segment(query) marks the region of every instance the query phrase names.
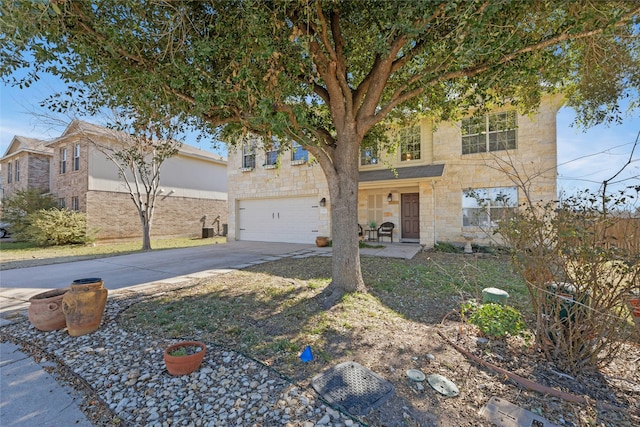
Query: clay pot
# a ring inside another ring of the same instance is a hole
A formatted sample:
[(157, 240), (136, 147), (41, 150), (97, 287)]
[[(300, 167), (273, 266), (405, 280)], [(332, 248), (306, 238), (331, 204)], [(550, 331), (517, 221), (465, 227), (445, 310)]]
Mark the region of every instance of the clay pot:
[(79, 336), (94, 332), (99, 328), (106, 304), (108, 290), (103, 288), (103, 281), (99, 278), (89, 278), (76, 280), (71, 284), (70, 291), (64, 295), (62, 303), (62, 309), (64, 313), (66, 321), (68, 333), (72, 336)]
[(69, 288), (60, 288), (37, 294), (29, 299), (30, 305), (28, 309), (28, 316), (29, 320), (38, 330), (45, 331), (51, 331), (61, 329), (66, 326), (65, 316), (62, 310), (62, 303), (63, 297), (69, 290)]
[(329, 238), (327, 237), (322, 236), (318, 236), (317, 238), (316, 236), (316, 245), (319, 247), (324, 247), (328, 246)]
[[(170, 374), (176, 376), (189, 374), (197, 369), (201, 364), (206, 352), (206, 346), (204, 343), (197, 341), (186, 341), (177, 343), (166, 348), (164, 352), (164, 359), (166, 367)], [(173, 352), (181, 348), (182, 347), (198, 347), (202, 350), (195, 352), (189, 352), (185, 355), (172, 355)]]

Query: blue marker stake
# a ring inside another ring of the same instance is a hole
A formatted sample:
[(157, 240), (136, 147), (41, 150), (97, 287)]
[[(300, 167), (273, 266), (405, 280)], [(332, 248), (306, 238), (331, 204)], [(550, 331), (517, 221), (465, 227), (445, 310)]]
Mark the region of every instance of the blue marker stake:
[(299, 356), (302, 362), (306, 362), (305, 363), (313, 360), (313, 356), (312, 351), (310, 346), (306, 346), (302, 353)]

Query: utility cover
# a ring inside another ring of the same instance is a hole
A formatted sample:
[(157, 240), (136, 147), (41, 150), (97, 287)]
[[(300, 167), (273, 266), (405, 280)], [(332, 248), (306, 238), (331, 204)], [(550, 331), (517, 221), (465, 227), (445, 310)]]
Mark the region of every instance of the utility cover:
[(480, 415), (499, 427), (561, 427), (550, 422), (544, 418), (507, 401), (494, 396), (489, 401), (479, 412)]
[(431, 374), (427, 376), (427, 380), (431, 387), (440, 393), (444, 395), (449, 397), (453, 397), (458, 396), (459, 392), (458, 388), (452, 381), (445, 377), (441, 375), (437, 374)]
[(337, 406), (352, 415), (367, 415), (372, 409), (377, 407), (390, 398), (394, 392), (394, 388), (391, 383), (370, 370), (355, 362), (343, 362), (318, 375), (312, 379), (311, 383), (314, 389), (329, 403)]

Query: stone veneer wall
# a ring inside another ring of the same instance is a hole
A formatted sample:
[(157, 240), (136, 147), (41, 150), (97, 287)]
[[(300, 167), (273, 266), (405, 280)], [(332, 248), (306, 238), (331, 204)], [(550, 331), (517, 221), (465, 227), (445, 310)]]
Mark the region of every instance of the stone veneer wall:
[[(222, 233), (222, 224), (227, 224), (227, 200), (213, 200), (178, 197), (158, 197), (151, 230), (151, 237), (202, 237), (202, 217), (207, 214), (207, 228), (211, 225), (216, 216), (220, 215), (220, 229)], [(141, 226), (137, 210), (134, 205), (129, 194), (125, 193), (94, 191), (88, 191), (87, 196), (87, 217), (89, 230), (97, 230), (96, 239), (114, 239), (141, 238)]]
[[(88, 188), (88, 165), (87, 142), (80, 142), (81, 148), (79, 170), (73, 170), (74, 162), (74, 148), (78, 138), (71, 138), (70, 141), (59, 143), (51, 146), (53, 149), (52, 174), (53, 178), (52, 191), (57, 199), (64, 199), (67, 208), (71, 208), (71, 201), (72, 197), (78, 197), (79, 205), (78, 210), (82, 212), (86, 212), (87, 206), (87, 199), (86, 195)], [(67, 148), (66, 173), (60, 173), (60, 148)]]
[[(256, 169), (249, 171), (240, 170), (242, 155), (241, 149), (236, 150), (230, 149), (228, 155), (228, 186), (229, 202), (228, 206), (229, 218), (229, 239), (233, 241), (236, 237), (236, 213), (238, 201), (245, 199), (268, 198), (303, 197), (312, 196), (319, 198), (325, 197), (327, 201), (327, 207), (331, 207), (327, 182), (320, 166), (316, 163), (292, 164), (290, 151), (283, 152), (280, 157), (280, 163), (278, 167), (264, 167), (266, 154), (264, 150), (256, 148)], [(325, 214), (320, 214), (318, 229), (318, 235), (331, 236), (331, 225), (329, 208)]]

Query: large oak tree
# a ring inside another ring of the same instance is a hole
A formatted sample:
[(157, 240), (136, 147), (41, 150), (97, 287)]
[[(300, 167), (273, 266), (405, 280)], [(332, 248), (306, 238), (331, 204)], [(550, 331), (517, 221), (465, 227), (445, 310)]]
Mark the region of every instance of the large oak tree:
[[(104, 0), (12, 1), (2, 5), (2, 74), (8, 79), (17, 68), (30, 67), (32, 77), (43, 71), (55, 73), (84, 90), (88, 108), (125, 106), (152, 118), (178, 118), (208, 132), (227, 139), (251, 132), (301, 143), (314, 155), (327, 178), (332, 206), (333, 270), (330, 301), (346, 291), (363, 290), (357, 239), (358, 152), (362, 144), (383, 134), (390, 123), (402, 124), (418, 113), (435, 121), (453, 119), (473, 108), (478, 113), (509, 101), (523, 111), (534, 111), (544, 91), (563, 91), (585, 125), (619, 118), (618, 98), (638, 93), (638, 21), (639, 1), (493, 1), (456, 1), (218, 0), (204, 1)], [(79, 94), (52, 102), (59, 107), (79, 100)]]

